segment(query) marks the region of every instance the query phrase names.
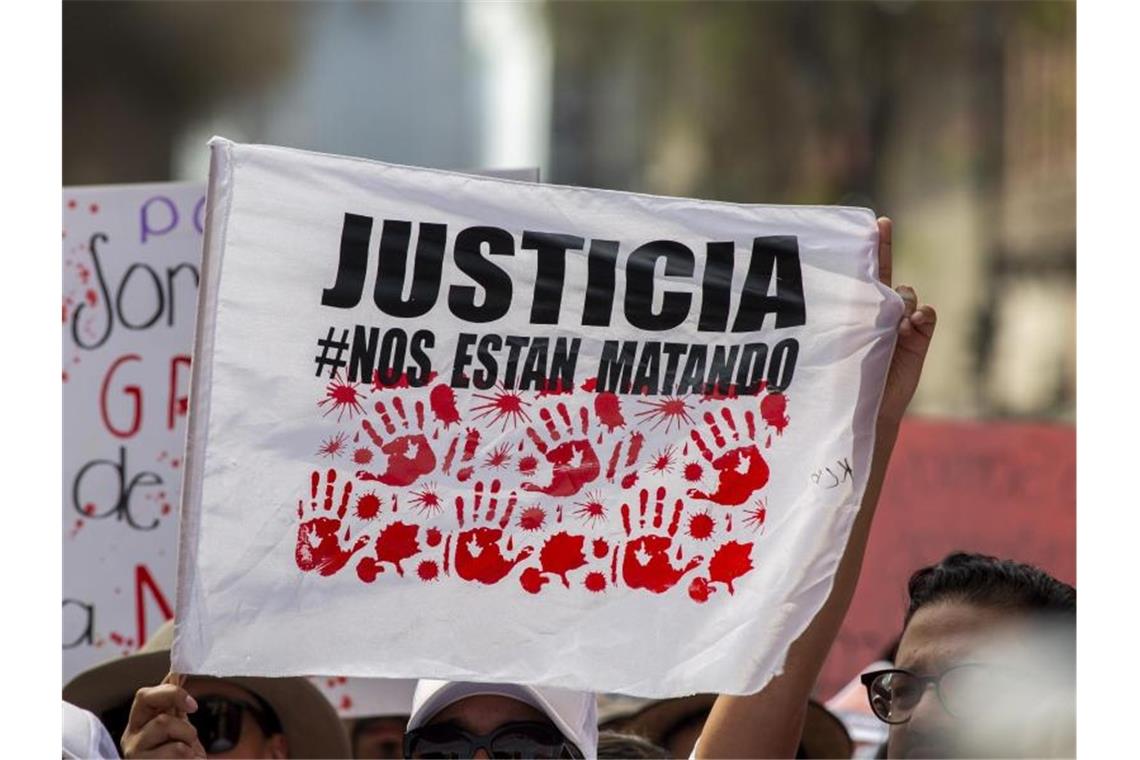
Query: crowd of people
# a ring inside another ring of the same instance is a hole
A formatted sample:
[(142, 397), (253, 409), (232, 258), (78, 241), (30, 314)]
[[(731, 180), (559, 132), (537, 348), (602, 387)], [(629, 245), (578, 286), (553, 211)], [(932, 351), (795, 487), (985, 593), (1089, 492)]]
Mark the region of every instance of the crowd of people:
[[(788, 652), (782, 671), (755, 695), (706, 694), (666, 700), (646, 700), (530, 685), (420, 680), (401, 709), (342, 722), (326, 697), (305, 678), (211, 678), (170, 674), (169, 652), (174, 626), (166, 623), (139, 652), (98, 666), (75, 677), (64, 687), (64, 757), (438, 757), (602, 758), (731, 757), (1062, 757), (1075, 755), (1075, 589), (1039, 569), (1010, 559), (957, 551), (933, 565), (916, 569), (906, 589), (909, 601), (892, 656), (858, 675), (866, 710), (886, 728), (875, 741), (852, 736), (851, 725), (813, 698), (817, 680), (836, 639), (857, 585), (875, 510), (903, 415), (915, 391), (936, 324), (935, 310), (920, 303), (913, 289), (900, 286), (905, 309), (879, 412), (872, 468), (860, 510), (825, 604)], [(879, 277), (891, 285), (891, 224), (880, 218)]]

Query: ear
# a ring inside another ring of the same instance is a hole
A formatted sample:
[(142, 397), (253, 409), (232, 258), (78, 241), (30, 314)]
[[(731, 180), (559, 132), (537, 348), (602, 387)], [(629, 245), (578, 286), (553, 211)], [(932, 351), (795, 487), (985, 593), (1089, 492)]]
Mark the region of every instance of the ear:
[(269, 757), (282, 760), (289, 758), (287, 741), (283, 733), (278, 733), (269, 738), (268, 743)]

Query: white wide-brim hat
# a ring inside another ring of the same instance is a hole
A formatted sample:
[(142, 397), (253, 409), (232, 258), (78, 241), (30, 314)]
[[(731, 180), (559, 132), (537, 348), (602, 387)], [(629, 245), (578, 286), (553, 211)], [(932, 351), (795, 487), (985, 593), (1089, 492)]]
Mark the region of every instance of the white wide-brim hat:
[(542, 686), (465, 682), (422, 679), (417, 684), (407, 731), (421, 727), (447, 707), (465, 698), (475, 696), (500, 696), (514, 699), (537, 709), (547, 716), (587, 759), (596, 758), (598, 737), (596, 697), (595, 693)]

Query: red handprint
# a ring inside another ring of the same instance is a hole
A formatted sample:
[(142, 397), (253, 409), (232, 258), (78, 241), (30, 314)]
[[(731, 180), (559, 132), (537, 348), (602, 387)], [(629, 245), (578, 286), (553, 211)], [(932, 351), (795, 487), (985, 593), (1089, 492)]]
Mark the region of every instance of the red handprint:
[[(527, 559), (534, 552), (531, 547), (523, 548), (513, 559), (505, 556), (500, 545), (504, 530), (509, 523), (517, 501), (517, 495), (511, 493), (501, 517), (497, 522), (498, 527), (477, 526), (461, 531), (457, 536), (454, 559), (454, 567), (460, 578), (489, 585), (497, 583), (507, 576), (517, 564)], [(471, 514), (471, 523), (493, 523), (497, 512), (500, 481), (494, 479), (487, 490), (482, 482), (476, 482)], [(466, 524), (465, 501), (461, 495), (455, 499), (457, 521), (461, 528)], [(488, 494), (486, 513), (481, 512), (485, 489)], [(506, 551), (511, 551), (512, 540), (508, 538)]]
[[(524, 481), (522, 488), (529, 491), (539, 492), (552, 496), (571, 496), (576, 494), (585, 486), (599, 477), (600, 463), (592, 446), (586, 437), (588, 433), (588, 415), (583, 408), (580, 412), (582, 436), (550, 447), (530, 426), (525, 431), (538, 450), (552, 466), (551, 480), (546, 486)], [(562, 438), (548, 409), (542, 408), (539, 414), (544, 423), (552, 441), (557, 442)], [(565, 403), (560, 403), (556, 407), (570, 437), (576, 435)]]
[[(316, 571), (323, 576), (333, 575), (344, 567), (355, 553), (368, 543), (368, 535), (359, 536), (350, 547), (351, 529), (346, 526), (342, 538), (340, 534), (342, 524), (353, 489), (351, 481), (344, 484), (338, 509), (333, 513), (333, 498), (337, 476), (336, 470), (328, 469), (326, 477), (325, 497), (319, 508), (317, 498), (321, 476), (317, 470), (311, 473), (311, 499), (309, 511), (313, 516), (299, 524), (295, 554), (296, 564), (304, 572)], [(302, 500), (298, 501), (298, 519), (306, 516)]]
[[(689, 434), (704, 458), (717, 471), (718, 479), (715, 492), (710, 493), (694, 488), (687, 491), (688, 496), (727, 506), (741, 505), (768, 482), (769, 468), (755, 444), (747, 444), (735, 447), (716, 458), (698, 431), (694, 428)], [(716, 446), (721, 449), (725, 448), (726, 440), (711, 412), (705, 412), (704, 419), (713, 435)], [(735, 422), (729, 410), (724, 408), (722, 415), (730, 427), (734, 441), (740, 441)], [(749, 411), (746, 415), (750, 430), (755, 426)]]
[[(357, 476), (360, 480), (377, 481), (390, 486), (408, 486), (424, 475), (433, 471), (436, 465), (436, 458), (427, 438), (423, 433), (424, 415), (423, 401), (416, 401), (414, 407), (418, 429), (422, 432), (414, 433), (406, 432), (385, 443), (369, 420), (362, 421), (362, 428), (386, 459), (385, 470), (377, 473), (358, 471)], [(375, 406), (388, 436), (395, 435), (398, 431), (383, 401)], [(401, 421), (404, 430), (409, 431), (409, 421), (406, 415), (403, 400), (398, 395), (391, 400), (392, 406)]]
[[(679, 498), (675, 503), (672, 518), (665, 535), (657, 534), (641, 535), (625, 544), (622, 562), (622, 576), (625, 584), (631, 588), (643, 588), (653, 593), (663, 593), (677, 584), (683, 576), (700, 565), (703, 559), (700, 555), (695, 557), (682, 567), (675, 567), (670, 557), (672, 542), (677, 530), (682, 510), (682, 503)], [(653, 528), (659, 530), (662, 524), (664, 507), (665, 489), (660, 486), (656, 491), (656, 501), (653, 516)], [(639, 527), (645, 529), (649, 492), (642, 488), (640, 495)], [(630, 506), (623, 503), (621, 507), (623, 526), (627, 536), (632, 534)]]

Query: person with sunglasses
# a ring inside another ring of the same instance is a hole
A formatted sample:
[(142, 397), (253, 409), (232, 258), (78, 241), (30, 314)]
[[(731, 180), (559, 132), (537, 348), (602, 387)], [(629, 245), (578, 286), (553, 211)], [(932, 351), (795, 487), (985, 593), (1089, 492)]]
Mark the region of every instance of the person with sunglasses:
[(64, 700), (97, 714), (119, 746), (124, 758), (215, 757), (285, 758), (292, 757), (344, 758), (352, 754), (348, 738), (332, 704), (306, 678), (218, 678), (190, 676), (179, 684), (169, 677), (173, 623), (168, 621), (154, 633), (139, 652), (100, 664), (76, 676), (64, 687)]
[(1076, 589), (1029, 565), (982, 555), (957, 552), (913, 574), (908, 585), (909, 603), (894, 666), (862, 674), (871, 707), (878, 718), (890, 725), (887, 757), (1071, 757), (1075, 751), (1074, 734)]
[(596, 699), (594, 693), (538, 686), (445, 681), (423, 679), (417, 685), (404, 745), (404, 758), (596, 758), (598, 735)]

